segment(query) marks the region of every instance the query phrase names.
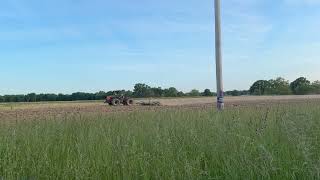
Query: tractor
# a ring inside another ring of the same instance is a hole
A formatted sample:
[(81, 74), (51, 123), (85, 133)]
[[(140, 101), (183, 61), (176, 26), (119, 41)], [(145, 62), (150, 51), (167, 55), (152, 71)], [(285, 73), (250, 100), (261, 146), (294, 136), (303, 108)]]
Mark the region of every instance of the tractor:
[(117, 106), (124, 105), (129, 106), (134, 104), (134, 101), (130, 98), (123, 95), (118, 96), (116, 95), (114, 96), (107, 96), (105, 102), (106, 103), (112, 106)]

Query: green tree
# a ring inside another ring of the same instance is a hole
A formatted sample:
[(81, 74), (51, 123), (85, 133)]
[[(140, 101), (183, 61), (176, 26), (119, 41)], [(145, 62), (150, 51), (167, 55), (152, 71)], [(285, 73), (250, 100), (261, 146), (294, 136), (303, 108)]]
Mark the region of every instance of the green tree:
[(23, 95), (12, 95), (10, 96), (11, 98), (11, 102), (24, 102), (25, 100), (25, 96)]
[(192, 90), (187, 94), (190, 96), (194, 96), (192, 97), (199, 96), (201, 95), (199, 91), (199, 90), (194, 89)]
[(55, 94), (45, 94), (44, 97), (45, 97), (45, 101), (56, 101), (57, 99), (57, 95)]
[(213, 96), (213, 93), (209, 90), (211, 89), (205, 89), (203, 93), (202, 92), (202, 96)]
[(284, 78), (278, 77), (277, 79), (273, 80), (274, 79), (269, 80), (270, 84), (270, 94), (277, 95), (287, 95), (291, 94), (291, 90), (290, 88), (289, 81), (285, 80)]
[(125, 91), (124, 95), (128, 97), (133, 97), (133, 92), (129, 90), (127, 91)]
[(233, 90), (226, 93), (227, 94), (233, 96), (240, 96), (241, 94), (241, 92), (237, 90)]
[(158, 88), (151, 88), (152, 93), (154, 96), (155, 97), (162, 97), (164, 93), (164, 92), (161, 87), (156, 87)]
[(72, 99), (70, 95), (60, 94), (62, 93), (58, 94), (57, 99), (57, 101), (72, 101)]
[(177, 97), (181, 97), (185, 96), (185, 93), (181, 91), (180, 90), (177, 94)]
[(164, 90), (164, 96), (167, 97), (178, 97), (178, 93), (179, 93), (177, 89), (173, 87), (171, 87), (169, 88)]
[(107, 93), (103, 91), (98, 91), (100, 92), (95, 93), (95, 100), (101, 100), (106, 98), (107, 94)]
[(269, 81), (263, 80), (259, 80), (255, 82), (250, 88), (250, 90), (249, 90), (251, 95), (263, 95), (270, 94), (271, 84)]
[(226, 91), (225, 94), (227, 96), (236, 96), (249, 95), (250, 94), (248, 90), (234, 90), (230, 91)]
[(297, 95), (300, 95), (309, 94), (312, 90), (311, 82), (304, 77), (301, 77), (297, 79), (290, 84), (290, 87), (293, 93)]
[(29, 93), (31, 94), (27, 94), (25, 97), (25, 101), (28, 102), (36, 102), (37, 101), (36, 94), (34, 93)]
[[(71, 96), (72, 101), (83, 100), (95, 100), (94, 96), (95, 98), (95, 95), (94, 94), (81, 92), (75, 92), (77, 93), (73, 93)], [(53, 98), (53, 97), (54, 96), (50, 97)]]
[(134, 97), (142, 98), (145, 97), (151, 97), (152, 95), (151, 87), (145, 84), (138, 83), (140, 84), (136, 84), (134, 87), (134, 89), (133, 93)]
[(318, 94), (320, 94), (320, 81), (314, 81), (312, 84), (313, 91), (312, 89), (313, 93)]

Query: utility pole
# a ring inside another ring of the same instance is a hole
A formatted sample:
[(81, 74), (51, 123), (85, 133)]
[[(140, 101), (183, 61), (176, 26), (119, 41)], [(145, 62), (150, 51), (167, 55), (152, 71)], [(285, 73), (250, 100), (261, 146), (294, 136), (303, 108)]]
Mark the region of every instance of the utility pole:
[(221, 19), (220, 4), (220, 0), (213, 0), (216, 2), (214, 3), (215, 9), (215, 42), (216, 62), (216, 68), (217, 88), (217, 106), (218, 110), (223, 110), (224, 108), (224, 95), (223, 86), (222, 67), (222, 58), (221, 39)]

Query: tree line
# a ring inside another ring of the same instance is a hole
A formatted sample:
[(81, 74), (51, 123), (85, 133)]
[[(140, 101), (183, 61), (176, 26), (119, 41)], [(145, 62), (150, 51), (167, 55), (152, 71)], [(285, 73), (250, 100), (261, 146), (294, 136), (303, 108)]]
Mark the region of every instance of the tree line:
[(54, 94), (50, 93), (44, 94), (40, 94), (32, 93), (24, 95), (8, 95), (0, 96), (0, 102), (31, 102), (54, 101), (68, 101), (91, 100), (104, 100), (107, 96), (118, 95), (124, 95), (130, 97), (138, 98), (161, 97), (181, 97), (190, 96), (194, 97), (199, 96), (215, 96), (215, 94), (208, 89), (206, 89), (202, 92), (195, 89), (187, 93), (182, 92), (177, 90), (176, 88), (172, 87), (165, 89), (160, 88), (162, 87), (151, 87), (145, 84), (140, 83), (135, 85), (133, 91), (128, 90), (124, 90), (108, 91), (109, 92), (101, 91), (96, 93), (92, 93), (78, 92), (70, 94)]
[[(174, 87), (166, 88), (164, 89), (160, 87), (152, 87), (148, 85), (141, 83), (137, 83), (134, 87), (133, 91), (127, 90), (108, 91), (108, 92), (101, 91), (96, 93), (92, 93), (78, 92), (70, 94), (53, 94), (49, 93), (45, 94), (40, 94), (32, 93), (24, 95), (8, 95), (0, 96), (0, 102), (30, 102), (53, 101), (68, 101), (91, 100), (104, 100), (107, 96), (118, 95), (124, 95), (130, 97), (138, 98), (163, 97), (181, 97), (216, 96), (215, 92), (210, 91), (210, 89), (206, 89), (201, 92), (198, 90), (194, 89), (187, 93), (178, 90)], [(249, 90), (238, 90), (226, 91), (224, 95), (229, 96), (257, 95), (289, 95), (293, 94), (297, 95), (312, 94), (320, 94), (320, 81), (311, 82), (302, 76), (291, 83), (283, 78), (279, 77), (279, 78), (268, 80), (259, 80), (253, 83)]]
[(290, 83), (289, 81), (284, 79), (284, 78), (279, 77), (279, 78), (268, 80), (259, 80), (257, 81), (251, 86), (249, 91), (251, 95), (301, 95), (316, 94), (320, 94), (320, 81), (316, 81), (312, 82), (307, 79), (308, 78), (302, 77), (301, 77)]

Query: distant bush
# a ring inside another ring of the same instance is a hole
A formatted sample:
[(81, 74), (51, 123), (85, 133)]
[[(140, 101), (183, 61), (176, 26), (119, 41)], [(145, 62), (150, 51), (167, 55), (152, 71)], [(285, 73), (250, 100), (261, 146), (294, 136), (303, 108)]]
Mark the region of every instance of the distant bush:
[(201, 95), (199, 91), (195, 89), (191, 90), (188, 94), (188, 96), (194, 96), (192, 97), (200, 96)]
[(205, 89), (203, 93), (202, 92), (202, 96), (212, 96), (215, 94), (211, 92), (210, 89)]

